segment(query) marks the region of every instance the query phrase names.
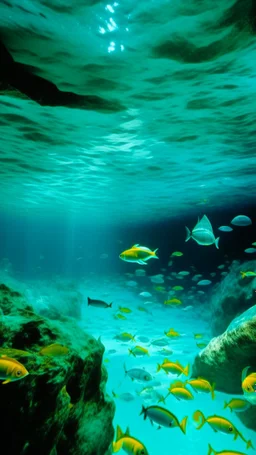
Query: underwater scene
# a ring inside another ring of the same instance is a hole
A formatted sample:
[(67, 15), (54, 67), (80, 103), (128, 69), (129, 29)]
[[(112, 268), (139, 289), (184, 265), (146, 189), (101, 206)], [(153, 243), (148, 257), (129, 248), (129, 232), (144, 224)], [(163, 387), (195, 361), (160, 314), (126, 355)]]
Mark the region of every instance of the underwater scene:
[(0, 373), (1, 433), (8, 442), (8, 455), (108, 455), (115, 453), (134, 455), (243, 455), (256, 453), (256, 68), (256, 4), (254, 0), (189, 0), (120, 0), (108, 3), (100, 0), (0, 0)]

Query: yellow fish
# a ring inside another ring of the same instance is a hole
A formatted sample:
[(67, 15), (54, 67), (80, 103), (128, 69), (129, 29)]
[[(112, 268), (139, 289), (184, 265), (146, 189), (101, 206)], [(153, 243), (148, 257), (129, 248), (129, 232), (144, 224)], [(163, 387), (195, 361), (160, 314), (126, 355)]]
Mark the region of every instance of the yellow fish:
[(166, 374), (173, 373), (171, 374), (175, 374), (178, 376), (182, 374), (183, 374), (186, 376), (188, 376), (189, 372), (189, 365), (188, 365), (185, 367), (182, 366), (178, 361), (174, 362), (172, 362), (167, 359), (165, 359), (162, 364), (163, 365), (158, 364), (157, 367), (157, 372), (158, 372), (162, 369), (164, 370)]
[(194, 397), (191, 392), (187, 389), (186, 389), (185, 385), (186, 384), (181, 381), (176, 381), (170, 385), (169, 390), (168, 388), (169, 394), (164, 398), (166, 398), (171, 394), (177, 398), (179, 400), (190, 400), (194, 399)]
[(5, 380), (1, 383), (3, 384), (7, 384), (7, 383), (16, 381), (21, 379), (28, 375), (29, 373), (25, 367), (19, 362), (15, 359), (5, 356), (7, 355), (2, 355), (0, 358), (0, 379), (4, 379)]
[(251, 441), (246, 441), (242, 434), (241, 434), (231, 422), (223, 417), (215, 415), (205, 418), (204, 414), (200, 411), (198, 410), (193, 413), (193, 418), (195, 422), (200, 422), (198, 427), (197, 428), (198, 430), (202, 428), (205, 423), (207, 422), (212, 429), (216, 432), (218, 432), (218, 431), (222, 433), (234, 435), (234, 440), (236, 440), (239, 436), (243, 441), (247, 443), (247, 448), (251, 446)]
[(178, 306), (182, 304), (182, 301), (176, 298), (171, 298), (173, 299), (166, 300), (164, 301), (164, 305), (173, 306)]
[(195, 334), (194, 335), (195, 340), (196, 339), (200, 339), (203, 338), (203, 334), (197, 333)]
[(154, 286), (154, 289), (158, 292), (165, 292), (166, 290), (164, 286), (163, 286), (157, 285), (159, 286)]
[(147, 349), (143, 347), (139, 346), (136, 346), (132, 349), (128, 349), (129, 354), (132, 354), (134, 357), (148, 355), (149, 357), (149, 353)]
[(248, 371), (250, 367), (247, 367), (243, 369), (242, 374), (242, 388), (245, 396), (248, 401), (253, 404), (256, 404), (256, 373), (252, 373), (247, 376), (246, 376)]
[(157, 249), (153, 251), (146, 247), (143, 247), (138, 244), (134, 244), (130, 249), (126, 250), (119, 255), (119, 258), (126, 262), (138, 263), (139, 264), (143, 265), (147, 265), (147, 261), (152, 258), (159, 259), (156, 254), (157, 250), (158, 252), (158, 247)]
[(245, 455), (245, 454), (240, 452), (228, 450), (226, 450), (218, 452), (213, 449), (209, 443), (208, 448), (208, 454), (206, 455), (211, 455), (213, 453), (215, 455)]
[(119, 314), (119, 313), (115, 315), (114, 316), (115, 319), (126, 320), (127, 319), (123, 314)]
[(46, 356), (56, 357), (63, 356), (68, 354), (69, 350), (66, 346), (59, 344), (55, 343), (57, 344), (52, 344), (48, 346), (44, 347), (39, 351), (39, 355)]
[(119, 307), (119, 311), (123, 313), (130, 313), (133, 311), (128, 308), (124, 307), (123, 307)]
[(115, 453), (121, 450), (122, 449), (129, 455), (148, 455), (148, 451), (147, 450), (143, 443), (138, 440), (130, 435), (129, 429), (128, 427), (125, 433), (124, 434), (119, 426), (117, 426), (117, 431), (116, 440), (113, 444), (113, 453)]
[(214, 382), (211, 386), (210, 382), (203, 378), (199, 377), (196, 379), (191, 379), (186, 381), (186, 384), (188, 384), (192, 387), (194, 391), (204, 393), (211, 393), (212, 398), (213, 400), (215, 396), (214, 394), (215, 384)]
[(164, 332), (167, 337), (179, 337), (180, 335), (179, 333), (172, 328), (167, 332)]
[(202, 343), (204, 342), (200, 343), (196, 343), (197, 347), (200, 349), (202, 349), (206, 347), (207, 345), (207, 343)]
[(224, 409), (228, 407), (231, 411), (232, 412), (242, 412), (246, 410), (250, 407), (251, 407), (251, 403), (245, 400), (237, 398), (232, 398), (228, 404), (225, 400), (224, 405)]
[(124, 332), (120, 334), (115, 336), (115, 339), (126, 342), (130, 341), (134, 341), (135, 343), (135, 336), (132, 336), (130, 333)]

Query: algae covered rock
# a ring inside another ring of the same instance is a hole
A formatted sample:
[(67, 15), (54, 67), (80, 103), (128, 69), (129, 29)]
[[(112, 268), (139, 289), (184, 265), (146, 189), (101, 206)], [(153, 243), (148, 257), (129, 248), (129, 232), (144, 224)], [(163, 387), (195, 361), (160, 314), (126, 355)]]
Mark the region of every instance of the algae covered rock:
[[(195, 359), (192, 371), (192, 377), (196, 377), (201, 376), (216, 384), (215, 388), (220, 391), (230, 394), (238, 395), (243, 393), (241, 386), (241, 374), (244, 367), (251, 366), (250, 371), (256, 372), (256, 356), (255, 352), (256, 342), (256, 304), (233, 321), (225, 332), (221, 335), (212, 339), (208, 345)], [(239, 412), (238, 416), (247, 427), (256, 430), (256, 406), (252, 406), (244, 412)]]
[(0, 385), (1, 415), (1, 430), (7, 439), (10, 453), (26, 455), (80, 455), (106, 455), (111, 453), (111, 444), (114, 432), (112, 424), (114, 413), (114, 403), (104, 394), (107, 377), (106, 369), (102, 366), (103, 345), (78, 327), (74, 321), (65, 320), (53, 321), (34, 313), (33, 308), (27, 304), (22, 295), (9, 289), (4, 285), (0, 285), (0, 305), (2, 312), (0, 327), (1, 348), (0, 354), (16, 359), (24, 365), (30, 374), (18, 381)]
[(256, 271), (256, 261), (249, 261), (241, 264), (237, 261), (234, 261), (227, 276), (223, 279), (221, 283), (216, 286), (215, 285), (214, 294), (211, 300), (210, 308), (211, 314), (211, 320), (213, 333), (217, 335), (223, 332), (235, 317), (256, 304), (256, 277), (248, 277), (242, 278), (241, 271)]

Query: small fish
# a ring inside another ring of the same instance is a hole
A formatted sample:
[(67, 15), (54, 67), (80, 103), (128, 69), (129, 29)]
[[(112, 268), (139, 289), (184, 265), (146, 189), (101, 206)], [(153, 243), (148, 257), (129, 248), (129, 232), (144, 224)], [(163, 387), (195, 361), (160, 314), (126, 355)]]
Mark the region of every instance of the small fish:
[(104, 253), (100, 255), (100, 259), (107, 259), (108, 258), (108, 254)]
[(196, 339), (200, 339), (203, 338), (203, 334), (199, 333), (195, 333), (197, 334), (194, 334), (194, 338)]
[(164, 346), (168, 345), (168, 341), (166, 339), (162, 338), (161, 339), (157, 339), (152, 341), (151, 344), (152, 345), (161, 347)]
[(175, 285), (177, 286), (173, 286), (172, 289), (172, 290), (176, 291), (180, 291), (184, 290), (184, 287), (183, 286)]
[(253, 241), (252, 246), (256, 246), (256, 242), (254, 242)]
[(40, 349), (42, 350), (39, 351), (39, 355), (45, 356), (56, 357), (64, 356), (68, 354), (69, 350), (66, 346), (56, 343), (54, 343)]
[(213, 282), (210, 280), (202, 280), (198, 282), (197, 285), (200, 286), (207, 286), (211, 284)]
[(247, 376), (246, 376), (248, 371), (250, 367), (247, 367), (243, 369), (242, 374), (242, 386), (243, 392), (247, 400), (251, 403), (255, 405), (256, 403), (256, 373), (252, 373)]
[(158, 352), (159, 354), (163, 356), (172, 355), (173, 353), (173, 351), (169, 349), (164, 348), (159, 351)]
[(219, 265), (218, 268), (220, 270), (224, 269), (225, 268), (225, 264), (221, 264), (223, 265)]
[(179, 333), (172, 328), (167, 332), (164, 332), (167, 337), (172, 338), (179, 337), (180, 335)]
[(191, 392), (187, 389), (186, 388), (186, 384), (181, 381), (176, 381), (170, 385), (169, 390), (168, 388), (169, 393), (166, 398), (171, 394), (177, 399), (180, 400), (190, 400), (194, 399), (194, 397)]
[(131, 335), (130, 333), (124, 332), (120, 334), (115, 336), (115, 340), (116, 339), (120, 341), (126, 342), (133, 341), (135, 342), (135, 336)]
[(152, 294), (150, 292), (144, 291), (145, 292), (141, 292), (139, 295), (142, 297), (147, 298), (152, 297)]
[(186, 242), (191, 238), (196, 241), (199, 245), (208, 246), (214, 244), (218, 250), (219, 246), (219, 237), (216, 239), (213, 232), (212, 226), (207, 216), (205, 214), (200, 221), (199, 219), (198, 222), (194, 228), (193, 229), (191, 234), (190, 230), (186, 227)]
[(128, 455), (148, 455), (148, 452), (144, 444), (142, 443), (137, 439), (131, 436), (130, 433), (129, 428), (126, 429), (126, 432), (122, 432), (120, 426), (117, 426), (116, 434), (116, 439), (117, 440), (112, 443), (112, 447), (113, 453), (119, 452), (122, 448)]
[(186, 376), (188, 376), (189, 372), (189, 365), (188, 365), (185, 367), (182, 366), (178, 361), (174, 362), (169, 361), (171, 360), (165, 359), (162, 364), (163, 365), (158, 364), (157, 367), (157, 372), (158, 372), (162, 369), (167, 375), (170, 373), (179, 376), (182, 374), (183, 374)]
[(144, 307), (138, 306), (137, 309), (139, 311), (144, 312), (148, 314), (151, 314), (152, 316), (152, 314), (148, 309)]
[(256, 272), (251, 271), (243, 272), (245, 271), (240, 271), (241, 276), (242, 274), (242, 279), (244, 279), (246, 277), (256, 277)]
[(252, 222), (250, 218), (244, 215), (239, 215), (232, 219), (231, 224), (241, 227), (248, 226), (252, 224)]
[(109, 304), (108, 304), (105, 302), (101, 300), (93, 299), (92, 299), (88, 297), (88, 306), (93, 306), (99, 308), (111, 308), (112, 306), (112, 302)]
[(126, 320), (127, 318), (122, 314), (119, 313), (113, 316), (115, 317), (113, 318), (121, 320)]
[(125, 364), (124, 365), (124, 369), (125, 375), (129, 376), (132, 380), (132, 381), (137, 380), (143, 382), (148, 382), (152, 380), (153, 379), (150, 373), (149, 374), (146, 370), (138, 368), (133, 368), (129, 370), (127, 370)]
[(214, 391), (215, 387), (215, 383), (211, 384), (210, 383), (209, 381), (203, 378), (198, 377), (197, 379), (190, 379), (186, 381), (186, 384), (188, 384), (192, 387), (195, 392), (200, 393), (211, 393), (211, 396), (213, 400), (215, 397)]
[(158, 292), (165, 292), (165, 287), (161, 286), (157, 285), (159, 286), (154, 286), (154, 289)]
[(178, 306), (182, 304), (182, 301), (176, 298), (171, 298), (173, 299), (166, 300), (164, 301), (164, 305), (171, 306)]
[(22, 379), (28, 375), (29, 373), (23, 364), (22, 364), (15, 359), (5, 356), (7, 355), (2, 355), (0, 358), (0, 379), (3, 380), (2, 384), (6, 384), (12, 382)]
[(135, 397), (132, 393), (128, 392), (123, 393), (119, 394), (117, 394), (113, 391), (112, 390), (112, 394), (114, 398), (117, 398), (123, 401), (129, 402), (134, 400), (135, 398)]
[(149, 277), (151, 282), (156, 284), (160, 284), (164, 283), (164, 278), (162, 274), (158, 274), (158, 275), (151, 276)]
[(173, 428), (177, 427), (181, 429), (181, 430), (185, 435), (186, 431), (186, 426), (188, 417), (185, 417), (179, 424), (179, 422), (176, 416), (166, 409), (159, 406), (150, 406), (146, 408), (143, 405), (142, 408), (140, 415), (144, 415), (144, 421), (148, 417), (151, 423), (155, 422), (156, 423), (161, 427), (162, 426), (169, 428)]
[(132, 349), (128, 349), (129, 354), (133, 355), (134, 357), (141, 356), (145, 356), (145, 355), (149, 356), (149, 353), (147, 349), (143, 347), (139, 346), (136, 346)]
[(208, 344), (203, 342), (201, 343), (196, 343), (197, 347), (200, 349), (204, 349), (207, 345)]
[(152, 258), (159, 259), (157, 255), (156, 254), (158, 250), (158, 248), (153, 251), (146, 247), (143, 247), (138, 244), (134, 244), (130, 249), (126, 250), (119, 255), (119, 258), (126, 262), (138, 263), (139, 264), (143, 265), (147, 265), (147, 261)]
[(190, 272), (188, 271), (181, 271), (177, 274), (184, 277), (190, 275)]
[(176, 251), (172, 253), (171, 256), (172, 257), (179, 257), (183, 256), (183, 253), (179, 251)]
[(236, 398), (234, 398), (227, 402), (225, 400), (224, 405), (224, 409), (228, 407), (230, 409), (231, 413), (232, 411), (237, 412), (243, 412), (252, 406), (251, 405), (248, 401), (242, 399)]
[(217, 229), (223, 232), (230, 232), (234, 230), (229, 226), (221, 226)]
[(251, 254), (255, 254), (256, 252), (256, 248), (248, 248), (243, 251), (246, 253)]
[(104, 361), (104, 363), (109, 363), (111, 361), (107, 358), (105, 358)]
[(228, 450), (226, 450), (218, 452), (213, 449), (209, 443), (208, 445), (208, 454), (206, 455), (211, 455), (213, 453), (215, 455), (247, 455), (245, 454), (240, 452)]
[(238, 439), (238, 435), (244, 442), (247, 442), (243, 436), (236, 428), (231, 422), (223, 417), (219, 416), (216, 415), (205, 418), (204, 414), (200, 411), (198, 410), (193, 413), (193, 419), (195, 422), (199, 422), (199, 424), (197, 428), (197, 430), (201, 429), (203, 427), (205, 423), (208, 423), (211, 428), (216, 432), (218, 432), (218, 431), (222, 433), (234, 435), (234, 440)]
[(132, 310), (129, 310), (131, 309), (124, 307), (120, 307), (119, 305), (119, 311), (123, 313), (127, 313), (127, 314), (132, 312)]

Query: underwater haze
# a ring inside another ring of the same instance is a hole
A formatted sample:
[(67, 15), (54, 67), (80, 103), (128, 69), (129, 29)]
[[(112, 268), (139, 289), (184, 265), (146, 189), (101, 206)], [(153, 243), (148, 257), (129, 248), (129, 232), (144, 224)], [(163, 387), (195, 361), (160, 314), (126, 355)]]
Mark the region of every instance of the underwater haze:
[(256, 66), (256, 8), (254, 0), (191, 0), (187, 2), (180, 0), (122, 0), (108, 3), (100, 0), (1, 0), (0, 5), (0, 344), (0, 382), (0, 399), (9, 416), (1, 425), (7, 436), (12, 427), (11, 453), (18, 455), (123, 455), (247, 455), (256, 451), (256, 214)]

